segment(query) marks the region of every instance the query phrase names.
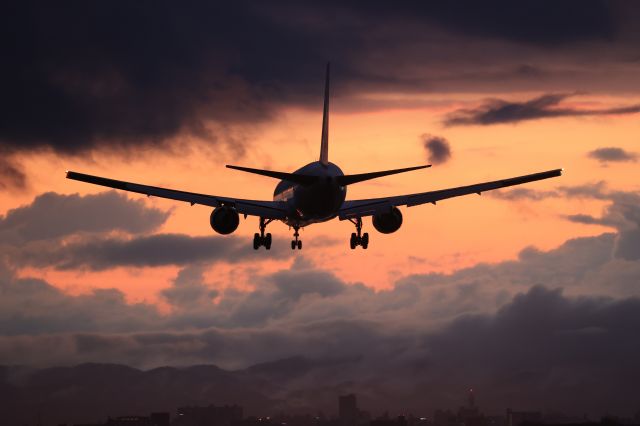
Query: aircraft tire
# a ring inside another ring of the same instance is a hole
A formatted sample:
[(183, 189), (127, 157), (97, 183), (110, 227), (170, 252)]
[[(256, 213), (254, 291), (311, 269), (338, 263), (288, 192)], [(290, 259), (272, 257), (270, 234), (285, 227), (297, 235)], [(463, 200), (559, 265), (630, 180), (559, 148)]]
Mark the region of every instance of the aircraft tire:
[(253, 242), (253, 246), (254, 250), (257, 250), (259, 248), (260, 244), (260, 236), (257, 232), (256, 234), (255, 232)]
[(299, 240), (297, 242), (297, 247), (300, 251), (302, 248), (302, 242), (303, 241)]
[(264, 245), (267, 250), (270, 250), (272, 242), (272, 235), (271, 233), (267, 233), (265, 239)]
[(295, 240), (292, 240), (291, 243), (291, 249), (294, 250), (296, 249), (296, 244)]

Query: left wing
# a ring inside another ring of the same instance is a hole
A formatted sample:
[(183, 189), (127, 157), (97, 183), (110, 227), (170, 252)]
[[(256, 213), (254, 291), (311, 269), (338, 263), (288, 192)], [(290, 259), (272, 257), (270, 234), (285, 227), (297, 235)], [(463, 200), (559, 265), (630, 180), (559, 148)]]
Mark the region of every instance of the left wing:
[(438, 201), (454, 197), (476, 193), (479, 195), (483, 192), (500, 188), (561, 176), (563, 169), (556, 169), (548, 171), (506, 179), (453, 188), (406, 195), (369, 199), (345, 201), (338, 214), (340, 220), (373, 215), (378, 213), (387, 211), (392, 207), (405, 205), (409, 207), (427, 203), (431, 203), (435, 204)]
[(100, 177), (71, 171), (67, 171), (66, 178), (122, 190), (144, 194), (148, 196), (153, 196), (188, 202), (192, 205), (199, 204), (214, 207), (219, 207), (225, 205), (233, 206), (237, 210), (239, 214), (258, 216), (268, 219), (282, 219), (286, 218), (287, 214), (285, 203), (274, 201), (267, 201), (249, 200), (216, 196), (182, 191), (157, 187)]

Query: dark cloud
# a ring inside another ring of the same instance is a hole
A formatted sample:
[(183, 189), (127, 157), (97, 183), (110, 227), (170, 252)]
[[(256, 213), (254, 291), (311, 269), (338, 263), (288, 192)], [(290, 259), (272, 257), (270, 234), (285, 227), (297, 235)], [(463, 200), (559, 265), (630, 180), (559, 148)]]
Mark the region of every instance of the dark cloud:
[[(516, 261), (509, 261), (494, 265), (480, 265), (447, 275), (436, 274), (412, 275), (399, 280), (391, 289), (377, 292), (363, 284), (343, 282), (330, 272), (319, 268), (302, 259), (297, 259), (290, 268), (267, 274), (256, 273), (250, 281), (256, 288), (242, 290), (229, 286), (219, 287), (221, 283), (204, 281), (206, 264), (189, 264), (178, 275), (172, 285), (161, 292), (162, 297), (174, 307), (173, 312), (160, 319), (132, 306), (128, 314), (130, 331), (169, 330), (216, 327), (231, 330), (247, 328), (260, 329), (275, 327), (282, 331), (328, 321), (382, 322), (394, 330), (418, 328), (435, 329), (463, 314), (487, 314), (495, 311), (517, 293), (542, 284), (552, 288), (562, 287), (571, 295), (596, 295), (604, 292), (618, 298), (637, 294), (636, 278), (640, 272), (640, 262), (614, 255), (619, 248), (617, 233), (600, 236), (571, 240), (554, 250), (545, 252), (531, 248), (523, 250)], [(121, 293), (114, 290), (97, 292), (87, 296), (70, 296), (40, 280), (20, 279), (7, 269), (0, 271), (3, 296), (2, 321), (5, 335), (26, 328), (37, 334), (54, 331), (113, 331), (113, 322), (101, 323), (100, 318), (111, 310), (127, 309)], [(76, 321), (92, 310), (96, 312), (96, 321)], [(264, 358), (251, 358), (256, 361)]]
[(50, 192), (37, 196), (31, 204), (9, 210), (4, 217), (0, 217), (0, 235), (3, 243), (11, 243), (15, 245), (29, 241), (48, 240), (80, 233), (119, 231), (136, 234), (153, 231), (165, 222), (170, 213), (154, 208), (146, 207), (142, 200), (129, 200), (126, 196), (112, 191), (91, 195), (81, 196), (77, 194), (65, 195)]
[(638, 156), (636, 153), (630, 152), (618, 147), (602, 147), (589, 152), (588, 155), (589, 157), (597, 160), (604, 163), (609, 162), (632, 162), (637, 160)]
[[(604, 1), (570, 1), (561, 5), (554, 13), (549, 13), (548, 5), (544, 3), (536, 3), (518, 6), (508, 1), (491, 1), (488, 7), (474, 2), (466, 2), (454, 4), (433, 4), (421, 2), (410, 2), (411, 6), (399, 7), (400, 13), (414, 14), (426, 20), (468, 35), (491, 37), (541, 45), (593, 40), (609, 40), (615, 35), (615, 22), (611, 5)], [(384, 2), (373, 2), (379, 4), (389, 5)]]
[(180, 270), (174, 282), (172, 287), (162, 290), (161, 294), (169, 304), (175, 307), (186, 309), (193, 309), (202, 306), (209, 308), (213, 300), (221, 294), (216, 290), (211, 288), (204, 284), (204, 267), (201, 265), (193, 265)]
[(611, 227), (617, 230), (617, 237), (615, 246), (611, 256), (628, 260), (640, 260), (640, 199), (640, 193), (636, 192), (616, 191), (608, 190), (604, 181), (595, 183), (575, 186), (562, 186), (550, 191), (539, 191), (519, 188), (507, 191), (497, 191), (493, 196), (502, 199), (511, 201), (526, 200), (538, 201), (549, 198), (561, 198), (595, 199), (609, 202), (600, 217), (580, 213), (563, 216), (567, 220), (578, 223)]
[[(541, 407), (549, 396), (555, 408), (597, 410), (628, 407), (631, 403), (612, 390), (628, 388), (640, 349), (631, 335), (638, 321), (640, 261), (638, 254), (639, 200), (637, 194), (607, 191), (603, 183), (555, 189), (562, 196), (603, 197), (611, 202), (599, 220), (616, 228), (616, 233), (571, 240), (549, 252), (527, 247), (516, 260), (480, 265), (446, 274), (415, 274), (400, 279), (389, 289), (376, 291), (360, 283), (347, 283), (299, 255), (290, 267), (272, 273), (252, 272), (251, 288), (237, 288), (232, 283), (206, 282), (208, 262), (247, 260), (256, 254), (243, 239), (170, 235), (118, 237), (100, 234), (87, 238), (76, 236), (59, 248), (60, 258), (46, 248), (54, 239), (26, 239), (23, 261), (39, 267), (75, 262), (82, 267), (185, 265), (171, 285), (159, 293), (171, 310), (162, 313), (149, 303), (128, 304), (120, 291), (108, 289), (72, 296), (41, 280), (18, 277), (15, 272), (0, 266), (0, 363), (65, 364), (88, 361), (125, 363), (138, 366), (214, 363), (229, 368), (242, 368), (255, 363), (298, 355), (310, 359), (351, 359), (350, 363), (319, 363), (279, 376), (277, 388), (268, 393), (278, 400), (298, 400), (303, 406), (333, 402), (336, 393), (355, 391), (361, 396), (362, 405), (376, 407), (383, 401), (391, 408), (423, 407), (426, 393), (432, 392), (429, 403), (445, 406), (470, 383), (483, 390), (483, 405), (501, 410), (505, 401), (527, 401)], [(579, 402), (569, 396), (576, 387), (589, 389)], [(95, 230), (92, 224), (84, 224), (78, 230)], [(132, 202), (117, 198), (114, 205)], [(55, 197), (79, 203), (78, 198)]]
[(11, 262), (16, 266), (54, 267), (61, 270), (80, 269), (103, 270), (119, 267), (154, 267), (168, 265), (186, 265), (215, 261), (238, 262), (253, 258), (259, 253), (260, 258), (269, 257), (285, 258), (291, 255), (291, 251), (285, 251), (284, 246), (275, 241), (272, 249), (266, 252), (255, 252), (248, 239), (234, 236), (191, 236), (183, 234), (155, 234), (128, 238), (97, 236), (78, 239), (62, 245), (57, 241), (43, 242), (28, 244), (8, 251)]
[[(5, 336), (32, 335), (46, 335), (50, 333), (68, 332), (72, 330), (76, 332), (88, 331), (100, 329), (106, 332), (125, 332), (134, 328), (146, 329), (155, 328), (154, 323), (158, 324), (161, 317), (154, 306), (146, 304), (127, 303), (123, 293), (114, 289), (95, 289), (86, 294), (78, 296), (71, 296), (41, 280), (33, 279), (21, 279), (6, 273), (0, 279), (0, 290), (3, 295), (0, 301), (1, 310), (0, 333)], [(20, 363), (19, 358), (11, 363)]]
[(442, 164), (448, 161), (451, 157), (451, 150), (449, 142), (445, 138), (426, 134), (422, 136), (424, 146), (428, 154), (428, 161), (433, 164)]
[(445, 117), (444, 124), (449, 126), (466, 125), (489, 125), (509, 123), (517, 123), (523, 121), (547, 118), (626, 114), (632, 114), (640, 112), (640, 105), (601, 109), (581, 109), (561, 106), (562, 101), (573, 95), (569, 94), (546, 94), (536, 98), (522, 102), (515, 102), (498, 99), (491, 99), (474, 109), (458, 109)]
[[(488, 7), (469, 1), (453, 5), (412, 2), (400, 6), (386, 2), (373, 2), (364, 6), (334, 2), (304, 5), (283, 1), (262, 5), (249, 2), (181, 4), (142, 1), (115, 3), (74, 2), (56, 6), (40, 2), (21, 2), (4, 11), (0, 24), (0, 39), (5, 64), (0, 71), (0, 144), (10, 150), (29, 150), (50, 147), (61, 153), (76, 153), (89, 149), (131, 148), (160, 144), (184, 134), (197, 136), (213, 144), (222, 142), (237, 148), (245, 143), (234, 136), (222, 137), (217, 133), (231, 132), (234, 124), (260, 123), (275, 116), (282, 105), (320, 106), (323, 62), (331, 58), (338, 74), (336, 93), (343, 97), (390, 90), (409, 91), (460, 90), (462, 81), (477, 90), (510, 85), (549, 84), (559, 72), (561, 82), (589, 81), (617, 82), (628, 92), (624, 70), (616, 68), (617, 58), (597, 58), (621, 78), (603, 79), (589, 74), (582, 64), (594, 54), (588, 43), (614, 43), (621, 55), (636, 48), (619, 23), (620, 16), (634, 16), (636, 6), (595, 1), (517, 6), (502, 1)], [(544, 49), (566, 50), (565, 63), (548, 66)], [(481, 45), (481, 60), (469, 54), (468, 41)], [(579, 72), (583, 81), (556, 69)], [(468, 69), (478, 71), (474, 78), (469, 78)], [(514, 50), (531, 55), (513, 55)]]
[(21, 167), (13, 162), (10, 157), (2, 156), (2, 152), (0, 152), (0, 190), (4, 190), (17, 191), (26, 189), (27, 183), (27, 178)]
[[(276, 49), (295, 56), (305, 42), (303, 33), (294, 39), (289, 32), (258, 16), (250, 5), (232, 5), (194, 4), (175, 7), (169, 3), (99, 4), (77, 2), (63, 7), (53, 7), (44, 3), (16, 5), (2, 17), (3, 53), (9, 64), (0, 71), (0, 79), (4, 95), (0, 107), (0, 140), (13, 149), (23, 149), (50, 146), (61, 152), (73, 153), (86, 149), (131, 146), (160, 143), (183, 132), (204, 136), (214, 143), (214, 137), (206, 133), (206, 120), (215, 120), (222, 123), (262, 121), (269, 116), (272, 103), (284, 100), (272, 69), (279, 62), (277, 57), (264, 61)], [(287, 79), (294, 75), (283, 73), (280, 78)]]
[(555, 198), (560, 196), (559, 191), (542, 191), (529, 188), (517, 188), (510, 190), (505, 190), (493, 191), (491, 194), (492, 197), (510, 201), (527, 200), (540, 201), (549, 198)]
[(613, 192), (608, 189), (605, 181), (597, 182), (580, 185), (566, 186), (560, 186), (553, 190), (547, 190), (543, 191), (526, 188), (517, 188), (509, 190), (502, 190), (492, 191), (490, 194), (492, 197), (510, 201), (527, 200), (538, 201), (550, 198), (557, 198), (561, 197), (572, 198), (589, 198), (601, 200), (609, 200)]
[(290, 357), (282, 353), (295, 353), (303, 356), (251, 368), (234, 377), (261, 378), (259, 383), (250, 382), (253, 391), (268, 388), (275, 400), (304, 402), (305, 406), (326, 409), (325, 404), (335, 404), (335, 394), (346, 391), (358, 392), (361, 407), (368, 409), (430, 411), (437, 407), (455, 407), (470, 384), (479, 390), (483, 411), (502, 412), (506, 400), (510, 405), (551, 408), (572, 413), (602, 415), (605, 410), (626, 413), (636, 409), (635, 391), (638, 375), (635, 361), (640, 354), (640, 347), (634, 334), (640, 323), (640, 301), (636, 298), (568, 297), (558, 290), (534, 287), (513, 297), (494, 313), (461, 316), (435, 331), (425, 327), (397, 329), (383, 321), (331, 320), (281, 327), (245, 328), (234, 330), (213, 329), (176, 332), (146, 332), (127, 334), (76, 333), (39, 336), (0, 337), (1, 361), (18, 351), (26, 356), (22, 361), (31, 364), (46, 344), (49, 362), (109, 359), (134, 365), (143, 362), (155, 364), (216, 362), (233, 363), (239, 360), (276, 359)]
[(608, 226), (615, 228), (618, 232), (618, 236), (614, 252), (614, 256), (622, 259), (631, 260), (640, 260), (640, 194), (636, 193), (617, 192), (610, 195), (611, 203), (604, 210), (600, 217), (582, 214), (567, 216), (569, 220), (580, 223)]

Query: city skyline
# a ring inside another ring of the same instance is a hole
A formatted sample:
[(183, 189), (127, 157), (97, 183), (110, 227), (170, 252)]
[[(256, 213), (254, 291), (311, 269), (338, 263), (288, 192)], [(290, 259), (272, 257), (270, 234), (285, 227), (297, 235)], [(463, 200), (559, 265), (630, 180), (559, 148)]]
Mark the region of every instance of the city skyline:
[[(555, 411), (545, 412), (532, 410), (520, 411), (507, 408), (500, 414), (486, 414), (475, 402), (475, 393), (471, 389), (467, 391), (467, 402), (456, 408), (437, 408), (429, 415), (403, 411), (391, 415), (387, 409), (376, 413), (360, 410), (356, 394), (338, 395), (336, 411), (328, 415), (322, 410), (318, 410), (314, 413), (288, 413), (282, 408), (271, 414), (253, 414), (245, 415), (243, 407), (236, 405), (193, 405), (177, 406), (173, 412), (163, 411), (152, 412), (148, 415), (131, 414), (114, 416), (108, 414), (106, 422), (97, 421), (98, 414), (85, 414), (81, 423), (59, 423), (57, 426), (146, 426), (311, 426), (503, 426), (570, 425), (640, 425), (640, 410), (632, 417), (621, 417), (608, 413), (598, 419), (590, 419), (586, 414), (572, 415)], [(24, 426), (31, 424), (24, 415), (22, 418), (2, 417), (9, 422), (18, 422)], [(35, 426), (50, 424), (43, 420), (44, 414), (40, 409), (36, 414)], [(56, 413), (58, 417), (65, 413)]]

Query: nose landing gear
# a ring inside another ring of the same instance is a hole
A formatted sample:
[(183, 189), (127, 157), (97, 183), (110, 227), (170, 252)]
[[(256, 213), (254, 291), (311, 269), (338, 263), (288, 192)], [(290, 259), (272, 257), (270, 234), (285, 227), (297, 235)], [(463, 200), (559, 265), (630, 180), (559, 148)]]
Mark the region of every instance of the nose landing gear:
[(357, 233), (352, 233), (350, 240), (350, 247), (353, 251), (357, 246), (361, 246), (363, 249), (367, 249), (369, 244), (369, 234), (367, 233), (362, 234), (362, 219), (359, 217), (355, 219), (349, 219), (356, 227)]
[(266, 227), (269, 223), (273, 221), (273, 219), (266, 220), (260, 216), (260, 221), (259, 225), (260, 229), (260, 233), (254, 233), (253, 246), (254, 250), (257, 250), (259, 247), (264, 246), (266, 250), (270, 250), (272, 242), (272, 237), (271, 233), (265, 233)]
[(294, 226), (294, 240), (291, 241), (291, 249), (294, 250), (296, 249), (301, 250), (302, 246), (302, 242), (299, 238), (299, 226)]

